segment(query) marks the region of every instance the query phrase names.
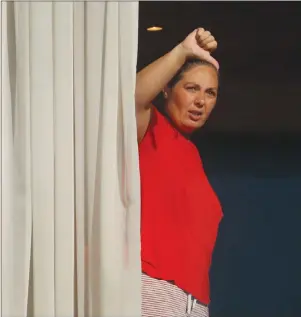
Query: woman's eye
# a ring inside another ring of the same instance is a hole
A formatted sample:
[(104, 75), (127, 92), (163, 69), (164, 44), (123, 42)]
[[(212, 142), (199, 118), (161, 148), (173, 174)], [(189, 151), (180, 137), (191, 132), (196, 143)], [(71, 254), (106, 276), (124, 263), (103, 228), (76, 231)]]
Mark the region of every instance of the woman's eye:
[(194, 87), (187, 87), (187, 90), (195, 92), (196, 90), (196, 88)]
[(213, 91), (208, 91), (208, 94), (211, 96), (215, 97), (216, 95), (217, 94)]

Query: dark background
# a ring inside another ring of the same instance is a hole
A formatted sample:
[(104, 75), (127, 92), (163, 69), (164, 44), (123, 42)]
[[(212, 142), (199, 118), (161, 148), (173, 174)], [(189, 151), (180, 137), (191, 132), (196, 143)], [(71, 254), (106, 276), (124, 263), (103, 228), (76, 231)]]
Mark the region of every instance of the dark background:
[[(194, 137), (202, 156), (207, 174), (222, 203), (225, 216), (221, 225), (211, 271), (212, 300), (211, 317), (301, 317), (301, 124), (301, 2), (155, 2), (141, 1), (140, 6), (138, 70), (170, 50), (194, 29), (199, 26), (210, 30), (218, 40), (220, 46), (214, 55), (220, 63), (221, 85), (217, 106), (205, 128)], [(163, 32), (147, 32), (146, 28), (153, 25), (163, 26)]]

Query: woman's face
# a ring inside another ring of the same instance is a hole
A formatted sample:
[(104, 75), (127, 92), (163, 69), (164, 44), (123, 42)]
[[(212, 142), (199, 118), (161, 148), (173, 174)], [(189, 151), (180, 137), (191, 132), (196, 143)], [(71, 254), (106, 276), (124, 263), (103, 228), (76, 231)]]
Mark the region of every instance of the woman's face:
[(205, 65), (197, 65), (184, 72), (181, 79), (171, 89), (167, 90), (167, 99), (166, 110), (168, 115), (175, 125), (181, 132), (190, 134), (203, 126), (211, 113), (217, 101), (218, 85), (218, 76), (216, 70), (212, 67)]

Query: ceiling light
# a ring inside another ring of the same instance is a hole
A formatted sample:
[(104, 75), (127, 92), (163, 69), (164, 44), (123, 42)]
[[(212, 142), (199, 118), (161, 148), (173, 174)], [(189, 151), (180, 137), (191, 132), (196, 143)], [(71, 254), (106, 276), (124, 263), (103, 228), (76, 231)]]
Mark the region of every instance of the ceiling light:
[(153, 32), (156, 31), (161, 31), (163, 28), (159, 26), (154, 26), (147, 28), (147, 31)]

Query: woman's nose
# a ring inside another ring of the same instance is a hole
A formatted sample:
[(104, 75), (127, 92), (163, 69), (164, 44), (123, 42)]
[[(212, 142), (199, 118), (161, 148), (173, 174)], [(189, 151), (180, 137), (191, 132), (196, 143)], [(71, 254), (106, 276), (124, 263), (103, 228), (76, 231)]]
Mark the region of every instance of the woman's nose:
[(205, 101), (204, 98), (200, 97), (198, 99), (198, 96), (195, 100), (195, 104), (200, 107), (203, 107), (205, 105)]

